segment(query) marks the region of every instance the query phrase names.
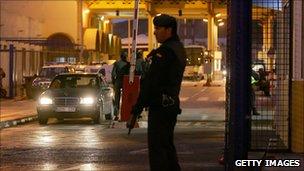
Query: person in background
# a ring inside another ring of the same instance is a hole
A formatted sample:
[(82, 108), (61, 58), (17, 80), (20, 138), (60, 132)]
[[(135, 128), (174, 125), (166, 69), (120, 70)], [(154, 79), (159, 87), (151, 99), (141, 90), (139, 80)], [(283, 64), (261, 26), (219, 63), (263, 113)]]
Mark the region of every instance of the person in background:
[(3, 83), (2, 85), (3, 79), (3, 77), (4, 79), (6, 75), (3, 69), (2, 68), (1, 66), (0, 68), (0, 97), (6, 97), (7, 92), (5, 91), (7, 90), (3, 89)]
[(113, 64), (113, 68), (111, 73), (112, 81), (114, 88), (115, 97), (114, 98), (114, 112), (115, 118), (113, 119), (117, 121), (119, 119), (118, 114), (119, 116), (120, 103), (121, 93), (123, 85), (123, 79), (124, 75), (128, 75), (129, 74), (130, 64), (127, 60), (127, 54), (123, 52), (120, 56), (120, 59)]
[(257, 91), (258, 87), (258, 85), (257, 85), (260, 79), (260, 77), (258, 73), (256, 71), (252, 70), (251, 81), (251, 98), (252, 114), (255, 115), (259, 115), (261, 114), (257, 112), (256, 106), (255, 103), (256, 99), (255, 95), (256, 97), (255, 92)]
[(141, 75), (143, 75), (145, 71), (144, 70), (145, 64), (145, 60), (143, 58), (143, 52), (140, 50), (139, 50), (136, 55), (136, 60), (135, 71), (135, 75), (143, 76)]
[(3, 85), (2, 84), (3, 77), (4, 79), (6, 75), (3, 69), (2, 68), (1, 66), (0, 69), (0, 87), (2, 90)]

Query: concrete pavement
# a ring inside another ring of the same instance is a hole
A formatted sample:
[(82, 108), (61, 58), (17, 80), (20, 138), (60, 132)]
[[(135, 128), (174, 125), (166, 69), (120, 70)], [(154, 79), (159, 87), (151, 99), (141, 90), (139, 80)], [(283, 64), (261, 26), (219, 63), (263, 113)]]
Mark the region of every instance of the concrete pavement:
[(20, 99), (0, 99), (0, 129), (20, 124), (35, 120), (37, 119), (36, 105), (36, 101), (31, 99), (30, 100)]

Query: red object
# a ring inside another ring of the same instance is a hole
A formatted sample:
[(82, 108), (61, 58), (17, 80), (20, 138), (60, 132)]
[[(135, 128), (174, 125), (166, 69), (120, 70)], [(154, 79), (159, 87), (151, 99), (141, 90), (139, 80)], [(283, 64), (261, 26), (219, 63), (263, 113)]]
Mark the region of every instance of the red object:
[(219, 156), (218, 161), (219, 164), (224, 165), (225, 165), (225, 162), (224, 155), (220, 155), (222, 156)]
[(129, 82), (129, 76), (127, 75), (125, 75), (123, 79), (122, 97), (121, 114), (120, 120), (123, 121), (128, 121), (130, 117), (131, 113), (131, 110), (133, 106), (136, 102), (139, 94), (140, 84), (140, 80), (139, 76), (134, 75), (134, 81), (131, 85)]

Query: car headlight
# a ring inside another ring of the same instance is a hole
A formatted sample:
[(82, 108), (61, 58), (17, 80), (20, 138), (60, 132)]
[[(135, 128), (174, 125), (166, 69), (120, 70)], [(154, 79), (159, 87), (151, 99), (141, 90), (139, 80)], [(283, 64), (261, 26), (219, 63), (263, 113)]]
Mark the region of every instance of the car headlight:
[(80, 98), (80, 104), (90, 105), (94, 103), (94, 98), (90, 97), (83, 97), (85, 98)]
[(48, 105), (53, 104), (53, 100), (51, 98), (47, 97), (42, 97), (39, 99), (39, 103), (42, 105)]

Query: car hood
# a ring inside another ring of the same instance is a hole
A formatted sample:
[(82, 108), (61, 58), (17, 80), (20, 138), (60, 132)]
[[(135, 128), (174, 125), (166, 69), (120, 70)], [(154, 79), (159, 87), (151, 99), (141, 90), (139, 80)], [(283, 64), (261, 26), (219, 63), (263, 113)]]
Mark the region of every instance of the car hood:
[(42, 94), (43, 97), (43, 95), (53, 97), (96, 97), (99, 92), (100, 91), (96, 89), (92, 89), (76, 88), (69, 88), (67, 89), (49, 89)]

